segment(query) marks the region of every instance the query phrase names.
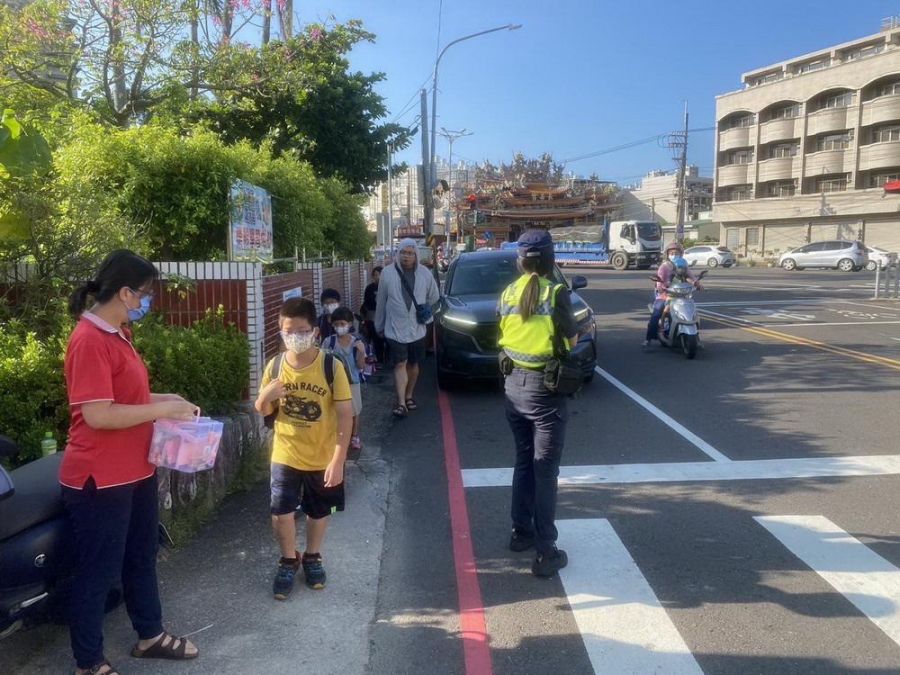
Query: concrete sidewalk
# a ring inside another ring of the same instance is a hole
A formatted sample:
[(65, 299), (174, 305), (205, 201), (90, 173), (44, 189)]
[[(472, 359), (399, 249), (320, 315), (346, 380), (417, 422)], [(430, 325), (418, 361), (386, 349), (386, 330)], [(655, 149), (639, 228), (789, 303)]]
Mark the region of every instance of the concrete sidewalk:
[[(384, 383), (366, 385), (363, 434), (364, 448), (361, 459), (346, 465), (347, 509), (333, 517), (323, 552), (329, 583), (324, 591), (308, 590), (299, 574), (294, 593), (286, 603), (274, 600), (270, 591), (278, 554), (273, 540), (268, 512), (268, 484), (228, 497), (219, 511), (188, 546), (173, 552), (159, 567), (165, 626), (176, 635), (189, 635), (202, 652), (197, 660), (185, 662), (140, 661), (128, 655), (136, 639), (123, 606), (107, 616), (105, 636), (106, 656), (122, 673), (281, 673), (304, 672), (354, 674), (365, 672), (369, 657), (369, 631), (375, 616), (389, 479), (388, 466), (380, 457), (379, 442), (387, 428), (388, 390)], [(71, 673), (73, 666), (66, 627), (46, 625), (16, 634), (0, 644), (0, 673)]]

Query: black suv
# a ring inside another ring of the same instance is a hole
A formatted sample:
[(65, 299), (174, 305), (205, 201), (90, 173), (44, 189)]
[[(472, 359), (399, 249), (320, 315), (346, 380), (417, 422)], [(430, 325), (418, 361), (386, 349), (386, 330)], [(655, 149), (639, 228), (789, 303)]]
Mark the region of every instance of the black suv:
[[(438, 382), (441, 387), (446, 387), (457, 379), (494, 379), (498, 377), (499, 328), (498, 303), (502, 291), (519, 276), (516, 251), (499, 250), (462, 253), (451, 263), (445, 279), (441, 299), (435, 314), (435, 340)], [(586, 382), (592, 379), (596, 363), (595, 324), (593, 311), (575, 291), (587, 286), (587, 280), (582, 276), (574, 276), (570, 287), (557, 267), (554, 272), (554, 281), (566, 285), (571, 295), (571, 302), (579, 328), (578, 342), (572, 353), (583, 365)]]

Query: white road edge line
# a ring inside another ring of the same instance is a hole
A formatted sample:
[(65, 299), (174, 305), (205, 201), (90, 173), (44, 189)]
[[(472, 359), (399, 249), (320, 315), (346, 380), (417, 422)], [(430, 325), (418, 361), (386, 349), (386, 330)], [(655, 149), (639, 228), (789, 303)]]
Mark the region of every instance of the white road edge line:
[(731, 462), (730, 458), (726, 456), (651, 403), (642, 397), (613, 376), (598, 366), (595, 366), (595, 372), (605, 379), (635, 402), (648, 411), (673, 430), (699, 449), (716, 462)]
[(892, 640), (900, 646), (900, 570), (828, 519), (822, 516), (762, 516), (754, 518), (787, 548), (855, 606)]
[[(900, 474), (900, 455), (874, 455), (756, 460), (742, 460), (726, 462), (693, 462), (560, 466), (559, 486), (579, 485), (732, 481), (891, 475)], [(513, 468), (500, 468), (466, 469), (462, 471), (464, 488), (511, 487)]]
[(561, 543), (570, 555), (570, 562), (559, 574), (591, 664), (596, 673), (660, 673), (684, 675), (702, 674), (702, 670), (645, 578), (608, 521), (604, 519), (579, 519), (557, 521)]
[(772, 328), (787, 327), (823, 327), (846, 326), (883, 325), (900, 324), (900, 320), (884, 321), (863, 321), (852, 322), (824, 322), (786, 323), (776, 323), (766, 324), (766, 327)]
[(716, 312), (710, 310), (705, 308), (699, 308), (700, 313), (722, 318), (748, 325), (748, 326), (765, 328), (767, 326), (761, 323), (742, 318)]

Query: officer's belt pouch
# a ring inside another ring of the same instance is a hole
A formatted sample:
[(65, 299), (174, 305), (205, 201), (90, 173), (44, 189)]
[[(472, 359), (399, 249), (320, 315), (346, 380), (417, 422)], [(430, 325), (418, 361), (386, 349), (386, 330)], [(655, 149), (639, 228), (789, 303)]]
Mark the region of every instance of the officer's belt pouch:
[(512, 372), (515, 364), (505, 351), (501, 349), (498, 355), (499, 368), (501, 375), (505, 377), (509, 376)]
[(583, 375), (580, 367), (570, 358), (557, 359), (553, 358), (547, 364), (544, 371), (544, 386), (551, 392), (562, 395), (571, 395), (576, 393), (581, 389), (583, 382)]

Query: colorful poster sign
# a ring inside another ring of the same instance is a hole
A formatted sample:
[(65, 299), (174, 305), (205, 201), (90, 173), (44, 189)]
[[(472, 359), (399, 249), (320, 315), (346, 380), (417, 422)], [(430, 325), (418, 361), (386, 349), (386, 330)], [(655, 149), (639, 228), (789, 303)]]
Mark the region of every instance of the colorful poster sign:
[(273, 245), (272, 214), (271, 198), (265, 189), (237, 179), (230, 188), (229, 249), (229, 259), (235, 261), (270, 261), (274, 258)]

